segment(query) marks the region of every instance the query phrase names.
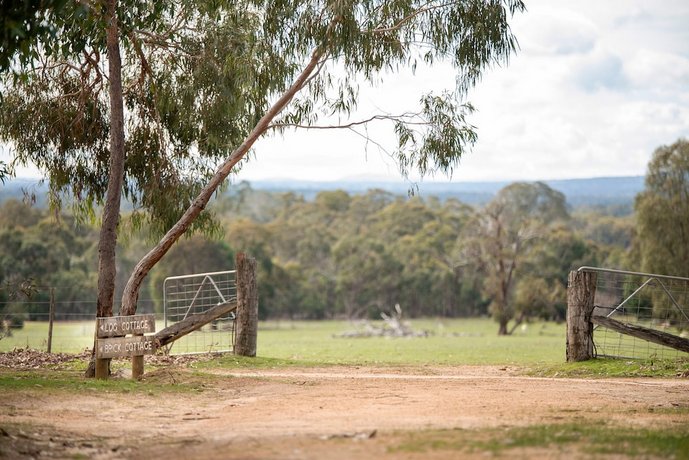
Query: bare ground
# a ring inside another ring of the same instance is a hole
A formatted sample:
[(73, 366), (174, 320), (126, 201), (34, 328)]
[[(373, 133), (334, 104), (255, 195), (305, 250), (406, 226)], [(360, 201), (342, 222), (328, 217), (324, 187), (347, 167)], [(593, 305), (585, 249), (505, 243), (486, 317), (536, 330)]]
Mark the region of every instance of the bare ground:
[[(0, 396), (0, 457), (63, 457), (85, 456), (93, 458), (332, 458), (458, 458), (457, 450), (406, 451), (394, 448), (413, 433), (428, 430), (479, 430), (543, 424), (590, 421), (591, 425), (603, 422), (623, 427), (677, 427), (689, 424), (688, 411), (675, 408), (689, 408), (689, 379), (579, 379), (522, 377), (506, 367), (466, 366), (397, 368), (343, 367), (317, 369), (233, 370), (208, 370), (212, 375), (203, 391), (146, 395), (85, 390), (79, 394), (23, 390)], [(191, 370), (174, 366), (146, 374), (147, 381), (178, 383), (194, 377)], [(546, 447), (510, 450), (510, 456), (563, 458), (580, 457), (581, 453)], [(484, 457), (486, 452), (462, 452), (462, 457)]]

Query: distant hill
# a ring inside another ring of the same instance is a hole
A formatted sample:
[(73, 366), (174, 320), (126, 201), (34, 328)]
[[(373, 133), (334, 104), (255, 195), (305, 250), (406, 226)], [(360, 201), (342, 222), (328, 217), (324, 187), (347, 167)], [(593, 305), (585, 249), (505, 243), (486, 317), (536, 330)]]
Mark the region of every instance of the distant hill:
[[(644, 176), (632, 176), (630, 177), (612, 177), (558, 180), (547, 180), (543, 181), (551, 187), (563, 193), (566, 197), (569, 204), (574, 207), (621, 206), (631, 206), (637, 193), (644, 189)], [(307, 181), (268, 180), (251, 182), (253, 188), (267, 191), (282, 192), (289, 191), (304, 195), (308, 199), (313, 198), (319, 191), (326, 190), (341, 189), (351, 193), (361, 193), (373, 188), (378, 188), (397, 194), (405, 194), (416, 185), (402, 182), (357, 181), (311, 182)], [(500, 190), (514, 181), (500, 181), (498, 182), (431, 182), (418, 184), (418, 193), (422, 196), (436, 196), (441, 199), (455, 198), (463, 202), (474, 205), (486, 204)]]
[(26, 198), (35, 198), (35, 202), (36, 206), (41, 207), (47, 206), (47, 195), (48, 187), (47, 183), (40, 183), (39, 179), (16, 178), (16, 179), (7, 180), (4, 184), (0, 183), (0, 204), (9, 199), (23, 200)]
[[(513, 182), (509, 181), (489, 182), (431, 182), (415, 184), (398, 182), (351, 180), (326, 182), (287, 180), (263, 180), (251, 182), (251, 188), (274, 192), (292, 192), (303, 195), (307, 199), (313, 199), (320, 191), (341, 189), (353, 194), (363, 193), (371, 189), (377, 188), (396, 194), (405, 195), (418, 184), (416, 192), (422, 196), (436, 196), (442, 200), (452, 198), (474, 205), (486, 204), (499, 190)], [(629, 177), (610, 177), (543, 181), (551, 187), (561, 192), (566, 196), (568, 204), (573, 207), (609, 207), (631, 210), (635, 195), (644, 189), (644, 176), (631, 176)], [(37, 179), (13, 179), (0, 186), (0, 203), (10, 198), (22, 199), (26, 192), (35, 194), (37, 206), (45, 206), (47, 185), (39, 183)]]

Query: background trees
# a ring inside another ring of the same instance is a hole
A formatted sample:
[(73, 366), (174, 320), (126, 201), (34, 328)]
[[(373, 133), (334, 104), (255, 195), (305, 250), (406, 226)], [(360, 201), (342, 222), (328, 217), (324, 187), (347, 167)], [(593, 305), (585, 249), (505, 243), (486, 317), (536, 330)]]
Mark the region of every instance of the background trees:
[[(539, 241), (549, 234), (554, 224), (569, 219), (564, 196), (543, 183), (535, 183), (515, 183), (504, 188), (497, 195), (484, 209), (477, 212), (472, 223), (471, 236), (463, 244), (462, 258), (464, 263), (475, 266), (485, 279), (482, 284), (484, 294), (491, 302), (489, 308), (493, 316), (499, 324), (499, 335), (509, 334), (508, 322), (515, 317), (514, 291), (524, 260), (537, 245)], [(523, 308), (517, 323), (528, 313)], [(521, 304), (525, 307), (533, 304), (528, 301)]]
[(645, 190), (637, 196), (635, 203), (636, 219), (636, 239), (638, 254), (643, 271), (689, 277), (689, 141), (681, 139), (671, 145), (659, 147), (655, 152), (648, 166), (645, 182)]
[[(620, 218), (587, 211), (564, 212), (560, 196), (538, 184), (517, 184), (502, 191), (491, 206), (476, 209), (453, 199), (442, 201), (435, 198), (397, 196), (377, 189), (356, 195), (339, 190), (319, 192), (311, 201), (293, 193), (270, 193), (243, 184), (220, 196), (213, 210), (224, 231), (213, 238), (198, 235), (180, 240), (153, 271), (142, 289), (140, 303), (150, 312), (161, 307), (162, 283), (167, 276), (196, 272), (232, 269), (234, 251), (246, 251), (257, 257), (261, 318), (289, 318), (378, 317), (399, 302), (407, 316), (471, 316), (491, 314), (487, 307), (495, 300), (488, 284), (487, 265), (498, 266), (486, 251), (473, 258), (467, 248), (487, 250), (499, 243), (505, 246), (503, 265), (508, 265), (516, 253), (515, 269), (505, 306), (513, 321), (506, 331), (531, 318), (560, 319), (564, 316), (566, 275), (572, 267), (611, 259), (611, 254), (627, 254), (630, 242), (629, 217)], [(0, 211), (0, 282), (31, 277), (35, 285), (58, 287), (59, 306), (73, 312), (91, 312), (93, 304), (78, 303), (94, 293), (97, 229), (63, 214), (59, 227), (43, 209), (30, 207), (18, 201), (6, 201)], [(126, 274), (147, 250), (146, 232), (135, 232), (119, 242), (119, 272)], [(496, 242), (494, 233), (481, 234), (484, 215), (499, 204), (505, 208), (498, 214), (505, 239)], [(25, 248), (42, 252), (29, 264), (13, 260)], [(116, 296), (120, 296), (127, 276), (117, 277)], [(520, 236), (517, 254), (507, 235)], [(45, 299), (47, 292), (37, 292), (35, 299)], [(561, 223), (543, 216), (562, 216)], [(605, 265), (620, 268), (630, 268), (624, 265)]]
[[(0, 206), (0, 270), (0, 313), (21, 313), (18, 317), (26, 319), (45, 319), (44, 314), (48, 312), (49, 287), (59, 286), (62, 311), (58, 312), (58, 318), (67, 318), (70, 313), (93, 312), (93, 303), (82, 302), (95, 294), (95, 274), (92, 269), (93, 246), (95, 239), (92, 230), (73, 227), (74, 219), (64, 215), (62, 222), (57, 222), (43, 210), (38, 210), (16, 200), (8, 200)], [(23, 307), (14, 302), (24, 302)]]

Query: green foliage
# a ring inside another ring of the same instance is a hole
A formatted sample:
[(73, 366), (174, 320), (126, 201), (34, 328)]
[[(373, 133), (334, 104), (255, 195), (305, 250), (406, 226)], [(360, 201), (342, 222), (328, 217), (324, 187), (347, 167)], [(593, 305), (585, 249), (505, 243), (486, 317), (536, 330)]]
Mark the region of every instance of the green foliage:
[[(262, 315), (313, 318), (340, 316), (379, 318), (380, 311), (388, 311), (398, 302), (410, 316), (430, 315), (463, 316), (482, 312), (483, 302), (475, 287), (475, 278), (471, 276), (460, 277), (454, 267), (453, 253), (459, 236), (471, 213), (470, 208), (453, 200), (440, 204), (437, 200), (405, 199), (375, 189), (363, 195), (351, 196), (342, 191), (324, 192), (318, 194), (312, 203), (289, 194), (273, 195), (272, 201), (281, 205), (267, 206), (273, 218), (262, 223), (226, 214), (226, 240), (233, 248), (253, 254), (259, 262), (259, 284)], [(236, 209), (236, 204), (229, 204), (223, 199), (218, 204), (220, 209)], [(253, 201), (252, 193), (247, 192), (240, 198), (247, 202)], [(241, 199), (230, 195), (228, 202)], [(267, 199), (262, 192), (261, 200)]]
[(17, 59), (21, 62), (25, 63), (31, 60), (32, 56), (31, 44), (34, 40), (41, 39), (45, 41), (56, 41), (56, 28), (45, 19), (53, 14), (60, 14), (68, 2), (64, 0), (5, 0), (2, 4), (2, 23), (0, 27), (0, 73), (11, 67), (13, 59)]
[[(495, 235), (476, 233), (474, 225), (485, 210), (476, 210), (456, 200), (440, 201), (432, 197), (400, 197), (376, 189), (356, 196), (342, 191), (321, 192), (310, 202), (293, 193), (272, 193), (253, 189), (246, 183), (223, 194), (213, 208), (223, 231), (221, 236), (213, 239), (196, 236), (181, 240), (152, 272), (139, 297), (144, 309), (151, 298), (157, 312), (162, 308), (162, 282), (166, 276), (232, 269), (236, 251), (247, 252), (258, 260), (260, 318), (293, 318), (310, 319), (352, 317), (380, 319), (380, 312), (389, 312), (398, 302), (407, 317), (437, 316), (458, 317), (485, 315), (493, 297), (486, 289), (481, 254), (466, 252), (466, 248), (496, 245)], [(15, 285), (29, 279), (35, 285), (57, 287), (56, 296), (60, 306), (58, 313), (87, 313), (95, 296), (96, 232), (90, 225), (80, 224), (65, 213), (56, 221), (44, 211), (9, 199), (0, 210), (0, 282)], [(510, 308), (516, 320), (526, 321), (532, 318), (561, 320), (564, 316), (566, 275), (573, 266), (594, 264), (615, 251), (624, 254), (626, 238), (612, 246), (592, 241), (588, 228), (577, 222), (540, 226), (530, 223), (522, 228), (539, 232), (537, 238), (528, 239), (519, 255), (519, 266), (511, 289)], [(145, 232), (134, 232), (120, 242), (119, 274), (125, 275), (148, 249)], [(22, 296), (20, 302), (35, 301), (35, 317), (46, 313), (49, 291), (41, 288), (30, 300)], [(8, 302), (7, 289), (0, 289), (0, 302)], [(116, 299), (125, 281), (119, 278)], [(509, 246), (502, 253), (509, 256)]]
[[(644, 191), (637, 195), (635, 203), (636, 218), (636, 235), (633, 254), (637, 259), (641, 271), (652, 273), (689, 277), (689, 141), (681, 139), (671, 145), (659, 147), (655, 152), (648, 166)], [(654, 311), (668, 311), (671, 318), (680, 322), (684, 320), (668, 297), (661, 292), (654, 291), (652, 296), (645, 295), (641, 300), (653, 306)], [(689, 293), (681, 292), (675, 295), (674, 300), (685, 306), (689, 300)]]
[[(572, 250), (568, 257), (557, 253), (566, 248), (556, 241), (555, 225), (569, 220), (564, 195), (541, 182), (531, 183), (515, 183), (503, 188), (484, 209), (476, 213), (471, 223), (469, 235), (461, 244), (462, 263), (480, 272), (484, 278), (481, 286), (485, 297), (491, 300), (489, 308), (499, 327), (499, 335), (510, 334), (507, 325), (515, 317), (517, 326), (527, 317), (532, 315), (557, 316), (554, 309), (555, 299), (563, 293), (558, 279), (565, 279), (567, 271), (582, 248)], [(515, 303), (515, 289), (521, 281), (526, 283), (526, 287), (518, 290)], [(531, 285), (538, 288), (539, 292), (532, 292)]]
[(88, 230), (72, 228), (73, 219), (68, 216), (62, 216), (62, 221), (55, 221), (53, 217), (15, 200), (8, 200), (0, 208), (0, 251), (0, 311), (16, 319), (43, 319), (48, 310), (50, 293), (46, 286), (61, 286), (60, 299), (64, 308), (63, 313), (79, 312), (84, 307), (78, 305), (78, 301), (93, 295), (95, 291), (93, 284), (94, 280), (90, 260), (83, 255), (93, 244), (92, 236)]
[(636, 236), (637, 249), (642, 270), (647, 272), (689, 277), (689, 140), (679, 140), (672, 145), (660, 147), (655, 151), (647, 171), (644, 191), (637, 196), (635, 203), (635, 210), (637, 215)]
[[(356, 107), (359, 82), (380, 83), (384, 75), (425, 62), (449, 61), (457, 70), (457, 87), (440, 95), (422, 95), (419, 109), (396, 116), (373, 117), (390, 122), (399, 139), (397, 155), (403, 174), (415, 169), (424, 174), (436, 171), (451, 172), (464, 151), (473, 144), (477, 135), (464, 118), (473, 108), (462, 100), (487, 66), (505, 63), (517, 47), (507, 19), (526, 8), (520, 0), (451, 2), (408, 0), (351, 0), (335, 2), (258, 1), (221, 2), (193, 1), (144, 3), (126, 0), (119, 2), (120, 41), (124, 58), (122, 72), (126, 110), (126, 157), (124, 194), (140, 211), (131, 222), (157, 235), (173, 226), (217, 166), (242, 144), (275, 99), (293, 90), (293, 103), (258, 134), (272, 128), (282, 131), (291, 127), (313, 127), (322, 116), (347, 115)], [(108, 99), (105, 66), (104, 12), (98, 4), (41, 2), (40, 23), (55, 33), (33, 35), (26, 25), (22, 58), (17, 64), (17, 77), (5, 76), (2, 82), (3, 103), (0, 109), (0, 139), (14, 144), (14, 164), (35, 163), (48, 177), (55, 206), (65, 198), (77, 197), (78, 211), (87, 212), (102, 202), (106, 188), (109, 153)], [(290, 85), (313, 56), (320, 63), (303, 86), (290, 89)], [(209, 228), (210, 218), (205, 213), (191, 228)], [(53, 3), (61, 5), (59, 12), (50, 8)]]

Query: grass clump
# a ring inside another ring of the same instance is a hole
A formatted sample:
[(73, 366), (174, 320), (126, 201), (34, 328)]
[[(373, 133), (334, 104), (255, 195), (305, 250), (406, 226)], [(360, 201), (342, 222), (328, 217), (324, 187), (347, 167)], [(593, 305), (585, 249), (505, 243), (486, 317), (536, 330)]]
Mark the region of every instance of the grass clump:
[(603, 378), (622, 377), (654, 377), (669, 378), (689, 376), (689, 360), (654, 360), (650, 359), (645, 360), (612, 359), (606, 358), (596, 358), (591, 360), (573, 363), (544, 363), (531, 366), (525, 371), (525, 375), (541, 377)]
[[(0, 393), (19, 392), (25, 391), (34, 392), (38, 390), (42, 392), (91, 392), (95, 394), (112, 393), (131, 393), (151, 396), (173, 392), (192, 392), (197, 391), (207, 383), (208, 377), (198, 378), (188, 377), (184, 375), (176, 378), (167, 375), (163, 378), (157, 377), (155, 372), (146, 375), (144, 383), (133, 380), (129, 378), (118, 377), (102, 380), (84, 377), (83, 373), (70, 370), (39, 369), (31, 370), (1, 370), (0, 375)], [(165, 372), (171, 375), (170, 371)]]
[(390, 449), (393, 452), (429, 453), (435, 451), (454, 451), (471, 453), (484, 452), (496, 455), (508, 455), (516, 450), (551, 448), (558, 448), (564, 452), (579, 452), (585, 454), (623, 454), (629, 457), (651, 457), (674, 458), (680, 460), (689, 459), (689, 427), (667, 429), (633, 428), (608, 425), (602, 422), (583, 421), (578, 423), (535, 425), (524, 427), (498, 428), (474, 430), (447, 430), (410, 433), (406, 439)]
[(241, 369), (271, 369), (291, 367), (313, 367), (322, 365), (325, 363), (296, 359), (275, 358), (258, 356), (256, 357), (247, 357), (230, 354), (222, 354), (210, 360), (205, 360), (192, 363), (190, 366), (195, 369), (209, 369), (218, 368)]

